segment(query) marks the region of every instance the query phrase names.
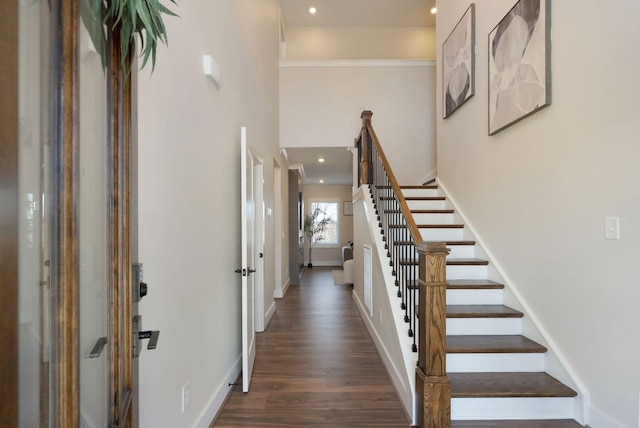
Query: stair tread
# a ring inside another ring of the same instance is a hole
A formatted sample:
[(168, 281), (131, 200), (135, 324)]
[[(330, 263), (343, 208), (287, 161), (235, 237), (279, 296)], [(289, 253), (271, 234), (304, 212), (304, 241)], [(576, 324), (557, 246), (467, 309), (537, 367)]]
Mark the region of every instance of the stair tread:
[(577, 395), (575, 391), (546, 373), (542, 372), (488, 372), (484, 373), (450, 373), (446, 374), (451, 382), (451, 398), (490, 397), (573, 397)]
[(460, 421), (451, 421), (451, 428), (580, 428), (584, 427), (574, 420), (562, 419), (564, 420), (484, 420), (472, 421), (468, 420)]
[(487, 265), (490, 263), (486, 260), (475, 258), (451, 258), (447, 257), (446, 260), (446, 264), (449, 265)]
[(504, 285), (490, 280), (482, 279), (451, 279), (446, 281), (448, 282), (447, 289), (504, 289)]
[(503, 305), (447, 305), (447, 318), (519, 318), (523, 317), (523, 313), (507, 306)]
[(444, 201), (446, 198), (443, 196), (408, 196), (404, 198), (407, 201)]
[(417, 224), (418, 229), (419, 228), (464, 228), (464, 224)]
[(400, 188), (403, 189), (437, 189), (438, 187), (438, 185), (400, 185)]
[[(425, 241), (428, 243), (444, 242), (447, 246), (471, 246), (475, 245), (476, 241), (466, 240), (450, 240), (448, 241)], [(402, 241), (395, 241), (395, 245), (416, 245), (411, 241), (404, 241), (400, 240)]]
[[(487, 260), (472, 258), (446, 258), (446, 265), (451, 266), (484, 266), (490, 264)], [(418, 259), (402, 259), (400, 261), (401, 265), (418, 265)]]
[(444, 242), (448, 246), (459, 246), (457, 245), (464, 246), (472, 246), (476, 244), (476, 241), (470, 240), (447, 240), (443, 241), (426, 241), (427, 243)]
[(455, 335), (446, 337), (446, 353), (543, 353), (547, 351), (547, 348), (521, 335)]
[(450, 214), (454, 213), (454, 209), (413, 209), (415, 210), (410, 210), (412, 214)]

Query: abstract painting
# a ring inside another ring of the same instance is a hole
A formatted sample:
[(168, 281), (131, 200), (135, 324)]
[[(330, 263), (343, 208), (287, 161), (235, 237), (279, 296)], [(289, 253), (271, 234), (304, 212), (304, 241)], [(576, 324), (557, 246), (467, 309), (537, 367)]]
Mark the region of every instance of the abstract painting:
[(442, 51), (443, 61), (443, 118), (448, 117), (475, 93), (475, 4), (471, 4), (444, 43)]
[(550, 0), (519, 0), (489, 35), (489, 135), (493, 135), (511, 125), (551, 104), (550, 40)]

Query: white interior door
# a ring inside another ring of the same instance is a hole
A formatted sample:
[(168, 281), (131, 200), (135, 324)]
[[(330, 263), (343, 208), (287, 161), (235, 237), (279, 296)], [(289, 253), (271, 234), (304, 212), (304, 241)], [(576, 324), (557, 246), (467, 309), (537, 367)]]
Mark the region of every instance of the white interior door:
[(255, 240), (255, 217), (256, 209), (254, 201), (254, 160), (247, 146), (246, 133), (246, 127), (241, 127), (241, 229), (242, 265), (241, 269), (242, 279), (242, 353), (243, 393), (248, 391), (256, 353), (255, 343), (254, 310), (254, 297), (255, 291), (254, 286), (255, 256), (254, 246)]

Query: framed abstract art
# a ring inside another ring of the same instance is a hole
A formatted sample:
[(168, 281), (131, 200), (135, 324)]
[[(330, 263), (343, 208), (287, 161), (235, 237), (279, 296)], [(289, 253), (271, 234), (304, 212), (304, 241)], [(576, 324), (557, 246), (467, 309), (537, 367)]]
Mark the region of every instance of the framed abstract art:
[(443, 117), (447, 118), (475, 94), (475, 4), (471, 4), (444, 43), (442, 48), (443, 66)]
[(507, 14), (490, 33), (488, 38), (489, 56), (489, 115), (488, 119), (489, 135), (493, 135), (551, 104), (550, 33), (550, 0), (519, 0)]

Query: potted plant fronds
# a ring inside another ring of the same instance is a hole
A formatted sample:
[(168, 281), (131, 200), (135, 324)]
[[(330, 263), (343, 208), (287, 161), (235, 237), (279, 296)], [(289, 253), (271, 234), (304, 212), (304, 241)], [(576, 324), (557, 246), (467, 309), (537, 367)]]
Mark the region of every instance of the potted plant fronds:
[(313, 208), (311, 213), (305, 216), (303, 230), (308, 239), (308, 267), (312, 269), (312, 250), (315, 244), (325, 239), (324, 233), (329, 225), (333, 220), (331, 216), (327, 215), (326, 211), (317, 206)]
[[(141, 68), (145, 67), (150, 57), (153, 71), (155, 63), (158, 41), (167, 44), (167, 36), (162, 14), (177, 16), (176, 14), (161, 4), (159, 0), (82, 0), (81, 13), (82, 20), (90, 35), (93, 45), (102, 58), (103, 67), (106, 67), (106, 42), (109, 34), (118, 34), (120, 41), (120, 50), (119, 55), (121, 68), (128, 72), (127, 59), (130, 50), (134, 49), (136, 35), (140, 38), (142, 63)], [(169, 0), (175, 5), (175, 0)]]

